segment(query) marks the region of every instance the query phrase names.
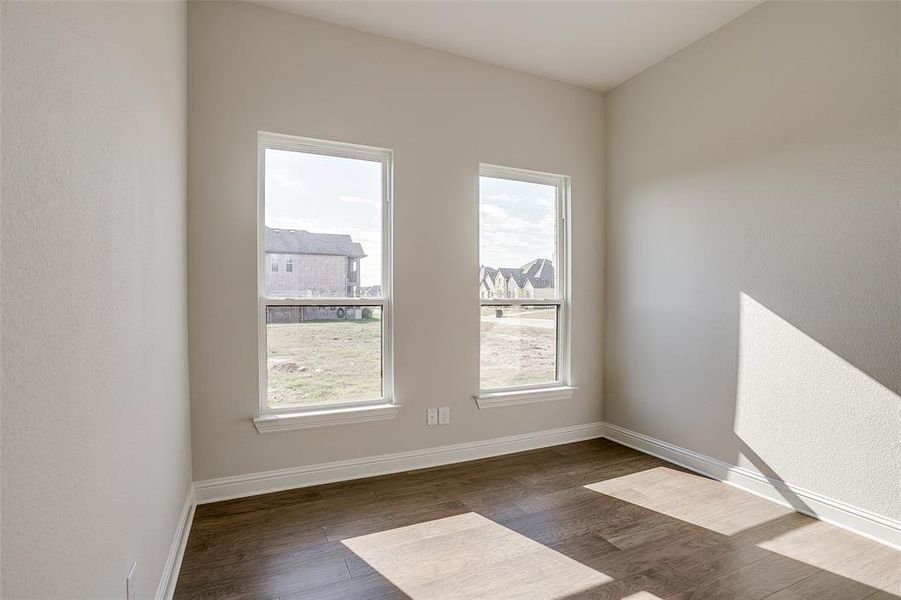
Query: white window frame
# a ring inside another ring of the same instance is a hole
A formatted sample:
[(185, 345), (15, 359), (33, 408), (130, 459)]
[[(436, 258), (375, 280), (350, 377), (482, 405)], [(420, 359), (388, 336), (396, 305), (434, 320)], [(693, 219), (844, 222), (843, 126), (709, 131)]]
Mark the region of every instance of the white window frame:
[[(260, 433), (396, 418), (400, 406), (394, 400), (394, 375), (392, 278), (393, 170), (393, 151), (389, 149), (260, 131), (257, 136), (258, 158), (258, 209), (257, 220), (258, 308), (259, 411), (253, 422)], [(266, 257), (265, 250), (265, 153), (267, 149), (292, 151), (379, 162), (382, 166), (382, 292), (380, 297), (300, 298), (274, 298), (265, 296)], [(268, 402), (268, 386), (266, 309), (271, 306), (367, 306), (380, 307), (382, 323), (382, 397), (365, 401), (324, 403), (310, 406), (269, 407)]]
[[(479, 408), (490, 408), (538, 402), (571, 399), (577, 389), (572, 383), (570, 346), (571, 334), (571, 276), (570, 211), (571, 181), (570, 176), (481, 163), (479, 176), (554, 186), (556, 193), (555, 205), (556, 215), (556, 295), (553, 299), (499, 298), (495, 299), (479, 298), (479, 315), (483, 306), (557, 306), (557, 317), (556, 380), (552, 382), (480, 390), (478, 395), (474, 398)], [(481, 372), (478, 380), (481, 386)]]

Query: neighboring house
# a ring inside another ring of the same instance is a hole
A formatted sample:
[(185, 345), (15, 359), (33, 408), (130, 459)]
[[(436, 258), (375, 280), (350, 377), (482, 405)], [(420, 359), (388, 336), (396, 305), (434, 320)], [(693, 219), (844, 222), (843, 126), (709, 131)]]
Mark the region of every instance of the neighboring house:
[(480, 269), (479, 279), (480, 281), (480, 298), (493, 298), (494, 296), (495, 283), (494, 279), (497, 273), (497, 269), (483, 265)]
[(536, 259), (519, 268), (496, 268), (485, 266), (480, 267), (480, 298), (491, 299), (540, 299), (555, 296), (555, 285), (554, 268), (552, 262), (547, 259)]
[(303, 298), (316, 297), (358, 297), (360, 288), (360, 260), (366, 256), (361, 245), (354, 242), (349, 235), (314, 233), (302, 230), (278, 229), (265, 227), (265, 294), (274, 296)]
[(525, 265), (521, 268), (525, 275), (526, 283), (526, 298), (541, 299), (554, 297), (556, 295), (555, 284), (555, 270), (552, 262), (547, 259), (536, 259)]

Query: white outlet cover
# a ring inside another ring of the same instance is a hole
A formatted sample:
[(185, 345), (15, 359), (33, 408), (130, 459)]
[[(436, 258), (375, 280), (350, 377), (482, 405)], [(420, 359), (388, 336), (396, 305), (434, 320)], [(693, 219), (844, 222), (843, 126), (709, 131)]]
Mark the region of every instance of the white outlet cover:
[(438, 423), (442, 425), (445, 424), (449, 424), (450, 417), (449, 416), (449, 407), (440, 407), (438, 410)]

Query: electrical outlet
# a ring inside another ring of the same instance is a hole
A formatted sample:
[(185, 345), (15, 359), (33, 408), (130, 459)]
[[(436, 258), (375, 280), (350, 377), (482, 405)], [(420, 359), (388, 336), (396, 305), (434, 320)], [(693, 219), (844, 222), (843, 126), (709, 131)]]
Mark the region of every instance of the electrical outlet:
[(427, 425), (431, 426), (432, 425), (438, 425), (438, 409), (433, 408), (429, 408), (427, 411)]
[(126, 581), (126, 600), (137, 600), (136, 573), (136, 562), (133, 562), (129, 570)]
[(449, 414), (449, 407), (440, 407), (438, 410), (438, 421), (439, 425), (449, 424), (450, 417)]

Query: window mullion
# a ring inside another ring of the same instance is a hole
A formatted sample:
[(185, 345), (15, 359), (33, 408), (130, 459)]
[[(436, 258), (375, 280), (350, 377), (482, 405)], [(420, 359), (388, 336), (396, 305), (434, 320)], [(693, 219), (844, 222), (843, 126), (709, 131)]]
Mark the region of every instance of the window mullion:
[(565, 299), (505, 299), (502, 298), (498, 299), (480, 299), (481, 306), (561, 306), (565, 303)]
[(383, 307), (387, 305), (389, 300), (385, 298), (282, 298), (262, 297), (260, 300), (264, 306), (379, 306)]

